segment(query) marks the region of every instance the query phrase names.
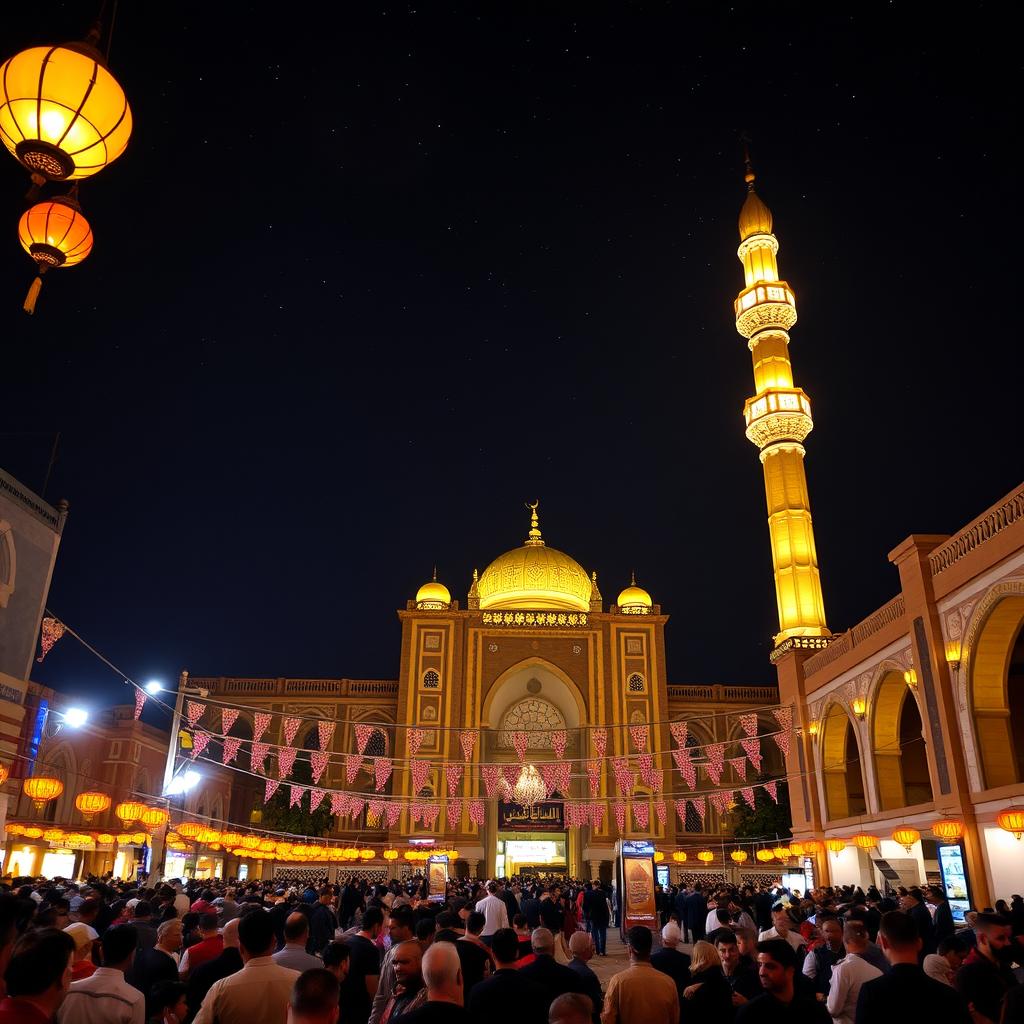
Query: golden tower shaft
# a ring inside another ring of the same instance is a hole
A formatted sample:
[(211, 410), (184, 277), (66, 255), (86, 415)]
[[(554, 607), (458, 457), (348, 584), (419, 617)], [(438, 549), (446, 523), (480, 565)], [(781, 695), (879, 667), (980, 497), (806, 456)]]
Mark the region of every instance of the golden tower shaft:
[(772, 231), (772, 215), (754, 189), (754, 176), (748, 161), (746, 178), (748, 194), (739, 218), (740, 245), (737, 254), (744, 268), (745, 286), (735, 301), (736, 326), (751, 350), (756, 393), (745, 402), (746, 437), (759, 448), (764, 473), (779, 621), (776, 645), (792, 637), (830, 637), (826, 623), (804, 464), (804, 441), (813, 427), (810, 400), (803, 390), (794, 386), (789, 350), (789, 330), (796, 322), (795, 296), (787, 283), (779, 277), (777, 258), (779, 243)]

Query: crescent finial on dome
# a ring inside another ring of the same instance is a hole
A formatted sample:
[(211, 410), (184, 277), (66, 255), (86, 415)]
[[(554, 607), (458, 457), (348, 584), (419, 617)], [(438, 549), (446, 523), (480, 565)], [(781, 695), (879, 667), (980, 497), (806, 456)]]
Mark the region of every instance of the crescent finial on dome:
[(526, 503), (526, 507), (531, 510), (531, 525), (528, 537), (524, 544), (535, 546), (543, 546), (544, 543), (539, 525), (538, 509), (539, 505), (539, 499), (532, 503)]

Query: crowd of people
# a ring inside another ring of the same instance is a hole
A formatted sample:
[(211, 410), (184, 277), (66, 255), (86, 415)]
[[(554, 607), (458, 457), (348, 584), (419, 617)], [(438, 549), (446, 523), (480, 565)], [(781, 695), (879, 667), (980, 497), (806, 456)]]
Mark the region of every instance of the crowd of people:
[(967, 926), (957, 929), (943, 891), (910, 889), (886, 896), (873, 889), (821, 888), (804, 895), (758, 885), (678, 886), (656, 893), (661, 927), (631, 926), (625, 934), (629, 965), (602, 981), (591, 965), (607, 953), (607, 933), (619, 910), (612, 887), (582, 879), (452, 880), (445, 895), (429, 899), (423, 877), (382, 882), (363, 875), (343, 880), (166, 882), (151, 886), (94, 878), (80, 885), (66, 880), (15, 879), (0, 892), (0, 1024), (339, 1024), (691, 1024), (885, 1024), (918, 1012), (929, 1023), (1016, 1024), (1024, 1018), (1024, 905), (1020, 897), (968, 916)]

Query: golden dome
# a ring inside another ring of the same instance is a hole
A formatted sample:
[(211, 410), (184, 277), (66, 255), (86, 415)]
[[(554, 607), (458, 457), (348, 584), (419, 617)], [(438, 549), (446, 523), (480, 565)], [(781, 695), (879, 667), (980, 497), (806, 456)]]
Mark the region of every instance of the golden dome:
[(585, 571), (571, 556), (545, 545), (541, 535), (535, 503), (531, 507), (531, 529), (523, 546), (502, 554), (487, 567), (476, 583), (481, 609), (514, 609), (588, 611), (590, 607), (592, 581)]
[(653, 604), (650, 594), (644, 589), (636, 585), (635, 576), (632, 576), (630, 585), (619, 594), (617, 602), (620, 613), (627, 614), (646, 614), (650, 612)]
[(738, 224), (741, 241), (755, 234), (768, 234), (772, 233), (773, 220), (771, 212), (753, 189), (752, 184), (741, 210)]
[(422, 585), (417, 592), (415, 600), (417, 608), (438, 610), (449, 609), (451, 602), (451, 596), (447, 587), (438, 581), (435, 568), (433, 579)]

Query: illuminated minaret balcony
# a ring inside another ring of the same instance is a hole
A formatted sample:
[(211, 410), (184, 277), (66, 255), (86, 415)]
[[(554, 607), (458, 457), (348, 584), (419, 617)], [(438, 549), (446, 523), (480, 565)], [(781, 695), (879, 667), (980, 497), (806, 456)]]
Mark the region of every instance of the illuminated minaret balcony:
[(795, 637), (828, 638), (806, 481), (803, 443), (813, 428), (810, 398), (794, 382), (789, 352), (790, 330), (797, 320), (795, 295), (786, 281), (780, 278), (777, 261), (779, 243), (773, 232), (773, 215), (754, 190), (754, 176), (748, 161), (746, 178), (748, 193), (739, 218), (740, 245), (736, 253), (744, 269), (745, 286), (733, 303), (737, 332), (747, 339), (752, 358), (756, 392), (743, 406), (747, 438), (758, 448), (764, 474), (779, 621), (776, 645)]

